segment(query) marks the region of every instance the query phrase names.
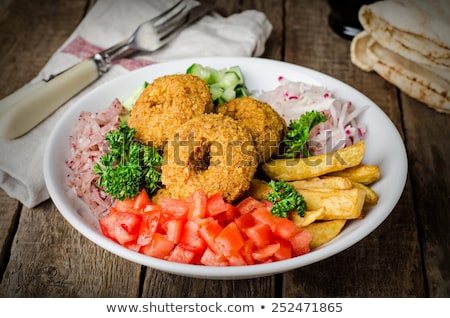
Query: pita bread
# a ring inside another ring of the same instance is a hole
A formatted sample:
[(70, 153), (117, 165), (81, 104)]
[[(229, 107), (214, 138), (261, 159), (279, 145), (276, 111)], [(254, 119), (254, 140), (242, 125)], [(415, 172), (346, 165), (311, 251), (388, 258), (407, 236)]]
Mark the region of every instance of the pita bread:
[(398, 87), (406, 94), (426, 104), (430, 107), (440, 112), (450, 113), (450, 96), (447, 95), (450, 90), (450, 83), (448, 79), (440, 76), (425, 66), (412, 62), (393, 52), (385, 48), (372, 38), (369, 33), (363, 31), (353, 39), (351, 47), (352, 55), (351, 53), (352, 62), (365, 71), (375, 71), (386, 80)]
[(432, 1), (409, 0), (407, 5), (402, 0), (382, 1), (361, 7), (359, 14), (360, 21), (365, 29), (352, 40), (351, 49), (351, 62), (366, 71), (374, 71), (388, 81), (395, 85), (406, 94), (424, 103), (430, 107), (440, 112), (450, 113), (450, 31), (449, 1), (437, 0)]
[(450, 66), (450, 2), (447, 0), (410, 0), (404, 3), (400, 0), (394, 1), (381, 1), (368, 5), (362, 6), (359, 12), (359, 19), (364, 29), (370, 32), (373, 37), (384, 46), (410, 60), (425, 64), (448, 67)]

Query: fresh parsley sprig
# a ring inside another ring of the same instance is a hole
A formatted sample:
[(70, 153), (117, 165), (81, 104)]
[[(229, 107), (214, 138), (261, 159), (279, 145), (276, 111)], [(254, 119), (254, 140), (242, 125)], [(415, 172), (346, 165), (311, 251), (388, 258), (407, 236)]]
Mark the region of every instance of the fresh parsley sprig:
[(295, 187), (282, 180), (279, 181), (271, 180), (269, 184), (273, 191), (267, 194), (266, 199), (274, 203), (271, 209), (271, 213), (276, 216), (284, 217), (288, 216), (290, 212), (296, 212), (302, 217), (304, 216), (306, 209), (306, 202), (301, 194), (299, 194)]
[(302, 157), (309, 157), (311, 154), (307, 145), (307, 143), (311, 129), (315, 126), (322, 122), (325, 122), (327, 119), (325, 115), (318, 111), (313, 110), (305, 113), (300, 116), (299, 119), (291, 120), (288, 129), (285, 142), (287, 148), (285, 152), (285, 156), (289, 158), (293, 158), (299, 155)]
[(127, 198), (132, 198), (139, 194), (144, 187), (149, 194), (155, 192), (160, 186), (160, 180), (161, 174), (160, 167), (162, 163), (162, 157), (155, 148), (140, 143), (134, 140), (135, 130), (122, 123), (116, 131), (111, 131), (106, 135), (105, 139), (109, 145), (109, 151), (101, 156), (99, 162), (95, 164), (93, 169), (95, 174), (99, 176), (97, 183), (99, 187), (103, 188), (105, 192), (109, 193), (114, 199), (123, 200)]

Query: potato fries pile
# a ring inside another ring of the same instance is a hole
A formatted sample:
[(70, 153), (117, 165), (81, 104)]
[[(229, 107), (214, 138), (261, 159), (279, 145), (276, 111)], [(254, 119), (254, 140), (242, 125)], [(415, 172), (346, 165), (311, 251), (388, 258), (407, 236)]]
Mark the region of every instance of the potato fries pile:
[[(311, 245), (312, 249), (319, 247), (337, 236), (341, 231), (348, 220), (362, 218), (365, 210), (378, 203), (378, 194), (369, 186), (380, 179), (380, 170), (378, 166), (361, 164), (365, 151), (365, 142), (361, 141), (353, 145), (327, 154), (305, 158), (285, 159), (276, 159), (263, 164), (262, 168), (269, 178), (276, 180), (284, 180), (292, 184), (305, 199), (308, 208), (303, 218), (296, 213), (291, 213), (289, 217), (295, 224), (310, 231), (313, 235)], [(249, 194), (258, 199), (264, 199), (268, 193), (272, 191), (267, 182), (254, 178)]]

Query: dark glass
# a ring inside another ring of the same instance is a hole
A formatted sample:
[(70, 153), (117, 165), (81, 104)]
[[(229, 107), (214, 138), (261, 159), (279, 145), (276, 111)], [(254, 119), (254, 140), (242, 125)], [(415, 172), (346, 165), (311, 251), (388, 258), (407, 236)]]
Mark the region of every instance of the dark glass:
[(358, 16), (358, 12), (360, 8), (363, 4), (369, 4), (375, 2), (375, 0), (327, 0), (331, 11), (329, 15), (328, 20), (330, 26), (334, 32), (347, 39), (351, 39), (358, 33), (362, 31), (362, 27), (359, 21)]

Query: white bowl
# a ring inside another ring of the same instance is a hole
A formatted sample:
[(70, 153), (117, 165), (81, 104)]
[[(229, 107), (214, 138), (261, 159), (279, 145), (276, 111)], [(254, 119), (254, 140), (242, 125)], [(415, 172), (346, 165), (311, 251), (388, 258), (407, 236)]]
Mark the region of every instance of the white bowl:
[[(365, 96), (345, 83), (313, 70), (283, 62), (257, 58), (236, 58), (219, 57), (187, 59), (155, 64), (135, 71), (104, 84), (84, 96), (62, 116), (49, 137), (44, 156), (44, 175), (49, 194), (57, 208), (67, 221), (83, 235), (105, 249), (128, 260), (163, 271), (184, 276), (213, 279), (239, 279), (266, 276), (284, 272), (309, 265), (332, 256), (350, 247), (367, 236), (383, 222), (396, 205), (403, 191), (407, 175), (407, 160), (405, 148), (401, 138), (394, 125), (381, 109)], [(371, 187), (379, 194), (379, 202), (362, 219), (350, 221), (335, 239), (305, 255), (286, 260), (265, 264), (243, 266), (217, 267), (181, 264), (150, 257), (125, 248), (102, 235), (97, 220), (83, 202), (75, 196), (73, 191), (65, 185), (67, 172), (65, 161), (69, 156), (69, 148), (68, 137), (72, 132), (81, 111), (94, 111), (108, 107), (115, 97), (124, 100), (137, 87), (145, 81), (150, 82), (159, 76), (177, 73), (184, 73), (193, 62), (219, 69), (238, 65), (243, 73), (249, 90), (269, 90), (278, 86), (278, 77), (283, 76), (294, 81), (301, 81), (324, 86), (332, 90), (334, 95), (351, 101), (356, 107), (369, 106), (358, 119), (367, 125), (366, 151), (363, 163), (379, 166), (383, 177)]]

